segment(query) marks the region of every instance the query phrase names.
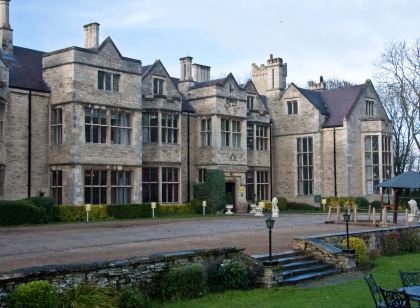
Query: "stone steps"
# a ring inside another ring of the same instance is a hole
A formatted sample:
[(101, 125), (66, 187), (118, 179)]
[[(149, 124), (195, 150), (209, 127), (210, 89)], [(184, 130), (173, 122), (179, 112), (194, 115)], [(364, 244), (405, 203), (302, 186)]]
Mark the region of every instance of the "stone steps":
[[(272, 254), (272, 261), (278, 261), (278, 264), (272, 269), (275, 274), (273, 277), (281, 277), (281, 279), (273, 278), (274, 285), (284, 285), (295, 284), (309, 280), (313, 280), (340, 273), (340, 271), (333, 266), (322, 262), (310, 256), (308, 256), (299, 251), (286, 251)], [(269, 255), (255, 255), (254, 258), (262, 262), (269, 259)]]

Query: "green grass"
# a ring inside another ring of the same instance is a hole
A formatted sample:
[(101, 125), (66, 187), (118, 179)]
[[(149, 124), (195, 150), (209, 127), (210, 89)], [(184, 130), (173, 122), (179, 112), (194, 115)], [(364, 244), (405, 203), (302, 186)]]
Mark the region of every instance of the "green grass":
[[(211, 294), (202, 298), (164, 305), (164, 307), (219, 307), (223, 308), (232, 307), (321, 307), (349, 307), (353, 308), (360, 307), (372, 307), (374, 306), (372, 297), (366, 283), (362, 277), (357, 279), (352, 280), (335, 285), (325, 285), (311, 288), (295, 286), (270, 289), (256, 289), (249, 291), (233, 291), (217, 294)], [(397, 288), (401, 287), (398, 270), (411, 271), (420, 271), (420, 253), (390, 257), (381, 257), (375, 260), (375, 268), (371, 271), (375, 279), (379, 285), (385, 288)]]

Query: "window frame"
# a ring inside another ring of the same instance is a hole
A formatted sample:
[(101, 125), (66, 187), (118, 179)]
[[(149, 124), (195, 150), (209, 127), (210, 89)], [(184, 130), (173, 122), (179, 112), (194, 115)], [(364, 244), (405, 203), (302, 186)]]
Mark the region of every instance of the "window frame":
[(54, 145), (62, 144), (63, 142), (63, 108), (61, 107), (52, 107), (51, 109), (50, 124), (50, 135), (51, 133), (50, 140), (51, 144)]
[(200, 121), (200, 129), (201, 143), (201, 147), (211, 147), (212, 145), (212, 119), (211, 117), (209, 118), (202, 118)]
[(247, 101), (247, 110), (248, 112), (254, 110), (254, 102), (256, 97), (257, 96), (248, 94), (246, 95)]
[(297, 115), (298, 113), (298, 100), (294, 99), (295, 100), (290, 100), (286, 101), (287, 103), (287, 114), (290, 115)]
[(131, 116), (132, 118), (131, 112), (126, 111), (110, 110), (110, 140), (111, 144), (115, 145), (131, 145), (132, 121)]
[[(106, 144), (107, 142), (108, 118), (107, 114), (107, 110), (101, 108), (85, 107), (85, 143), (96, 144)], [(95, 124), (94, 116), (95, 112), (98, 112), (98, 120)], [(95, 130), (97, 130), (97, 141), (94, 140), (95, 134)], [(89, 122), (88, 123), (87, 118), (90, 118)], [(105, 123), (103, 123), (103, 119), (105, 119)], [(88, 115), (88, 110), (90, 111)]]
[(111, 204), (131, 204), (132, 192), (132, 170), (111, 170), (111, 183), (110, 187), (111, 193)]
[(232, 143), (232, 147), (235, 148), (240, 148), (241, 146), (241, 121), (239, 120), (231, 120)]
[[(159, 200), (159, 167), (145, 167), (142, 171), (142, 201), (145, 202), (158, 202)], [(146, 191), (147, 193), (147, 197), (145, 197), (146, 195)]]
[(199, 168), (198, 173), (198, 182), (200, 183), (204, 183), (206, 180), (206, 173), (207, 169), (203, 168)]
[(309, 136), (307, 137), (301, 137), (297, 138), (296, 159), (297, 157), (297, 180), (298, 190), (297, 188), (298, 195), (306, 196), (307, 195), (314, 195), (314, 177), (313, 144), (313, 138)]
[[(142, 113), (142, 143), (145, 144), (157, 144), (159, 141), (159, 113), (154, 111), (147, 111)], [(155, 116), (154, 121), (156, 118), (156, 125), (152, 125), (151, 120), (151, 116)], [(145, 116), (147, 116), (147, 121), (145, 121)]]
[(120, 87), (119, 87), (121, 76), (121, 74), (111, 72), (102, 70), (98, 70), (97, 73), (97, 90), (100, 91), (110, 92), (114, 92), (118, 93)]
[(170, 144), (178, 144), (178, 130), (179, 132), (178, 124), (179, 116), (178, 114), (170, 113), (162, 113), (161, 116), (161, 143)]
[(5, 100), (4, 102), (1, 98), (0, 101), (0, 142), (4, 142), (4, 135), (5, 121), (6, 107)]
[(153, 95), (157, 96), (161, 96), (164, 95), (165, 79), (165, 78), (154, 76), (152, 78), (152, 89)]
[(268, 151), (268, 138), (269, 140), (268, 132), (269, 126), (265, 125), (256, 125), (255, 133), (256, 137), (256, 150), (259, 151)]
[(62, 204), (62, 187), (63, 189), (62, 180), (62, 170), (50, 170), (50, 195), (53, 199), (55, 204), (58, 205)]
[[(383, 165), (381, 167), (380, 161), (380, 157), (381, 153), (379, 143), (380, 135), (365, 135), (363, 139), (364, 143), (364, 164), (365, 180), (364, 182), (366, 195), (380, 195), (380, 189), (376, 188), (379, 183), (380, 183), (381, 179), (380, 169)], [(375, 138), (376, 140), (376, 147), (375, 144)]]
[(221, 147), (230, 147), (230, 139), (231, 131), (230, 124), (230, 120), (225, 118), (221, 118)]
[(255, 147), (254, 137), (255, 125), (253, 124), (247, 123), (247, 150), (249, 151), (253, 151)]
[(256, 193), (255, 192), (255, 174), (254, 170), (248, 170), (246, 173), (245, 178), (246, 176), (246, 195), (247, 201), (255, 202)]
[(179, 197), (180, 177), (179, 179), (180, 172), (179, 168), (169, 167), (161, 167), (162, 173), (161, 180), (161, 203), (179, 203)]
[[(108, 174), (107, 170), (103, 169), (96, 169), (85, 169), (84, 176), (84, 200), (85, 204), (108, 204), (107, 194), (108, 192)], [(93, 179), (97, 174), (98, 180), (96, 185)], [(87, 183), (87, 179), (88, 175), (90, 178), (90, 183)], [(95, 190), (97, 190), (98, 195), (96, 196)], [(96, 203), (95, 196), (98, 201), (100, 201)]]
[(269, 200), (269, 196), (268, 198), (269, 192), (269, 171), (257, 170), (256, 173), (257, 174), (256, 178), (257, 196), (258, 200)]

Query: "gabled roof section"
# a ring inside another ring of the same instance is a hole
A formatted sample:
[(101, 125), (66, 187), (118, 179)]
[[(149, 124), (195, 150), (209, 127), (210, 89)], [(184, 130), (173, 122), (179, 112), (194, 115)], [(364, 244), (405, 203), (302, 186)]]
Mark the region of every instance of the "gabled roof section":
[(329, 112), (329, 116), (323, 125), (323, 127), (331, 127), (342, 126), (344, 118), (348, 116), (353, 107), (358, 100), (359, 96), (365, 85), (363, 83), (362, 85), (358, 85), (330, 90), (322, 91), (319, 92)]
[(159, 65), (162, 67), (166, 75), (170, 80), (173, 84), (176, 89), (178, 90), (178, 88), (179, 78), (177, 83), (174, 82), (174, 80), (176, 78), (172, 78), (161, 61), (158, 59), (151, 65), (147, 65), (142, 67), (142, 72), (141, 70), (142, 75), (142, 79), (143, 79), (151, 73), (152, 73), (154, 68)]
[(13, 55), (3, 55), (3, 58), (9, 67), (9, 87), (14, 88), (26, 89), (43, 92), (50, 92), (49, 88), (43, 79), (43, 73), (42, 58), (45, 53), (41, 51), (15, 46), (13, 48)]
[(258, 90), (256, 89), (255, 85), (252, 80), (253, 79), (249, 79), (242, 87), (242, 89), (248, 93), (253, 94), (259, 97), (260, 98), (264, 108), (268, 111), (267, 104), (267, 97), (259, 94)]
[(236, 85), (239, 89), (243, 89), (237, 82), (232, 73), (229, 73), (226, 77), (207, 81), (198, 83), (194, 83), (196, 84), (189, 89), (194, 89), (212, 86), (224, 86), (227, 81), (231, 79), (233, 79)]
[(300, 88), (296, 86), (297, 89), (322, 113), (320, 114), (328, 115), (329, 113), (327, 107), (320, 94), (321, 93), (317, 91), (313, 91), (306, 89)]

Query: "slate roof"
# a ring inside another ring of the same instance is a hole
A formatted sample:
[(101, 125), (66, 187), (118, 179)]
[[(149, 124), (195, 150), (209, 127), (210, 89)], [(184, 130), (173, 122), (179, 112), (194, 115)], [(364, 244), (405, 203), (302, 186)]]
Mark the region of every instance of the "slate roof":
[(141, 74), (144, 75), (149, 69), (152, 65), (145, 65), (143, 66), (142, 66), (141, 70)]
[(412, 171), (408, 171), (404, 173), (403, 173), (383, 182), (377, 185), (377, 187), (392, 188), (398, 188), (419, 189), (420, 187), (420, 173), (418, 172)]
[(219, 86), (223, 85), (223, 81), (224, 82), (226, 78), (221, 78), (219, 79), (215, 79), (203, 82), (197, 83), (192, 87), (190, 88), (193, 89), (205, 87), (216, 85)]
[(16, 46), (13, 46), (13, 56), (9, 55), (3, 55), (4, 60), (8, 64), (10, 72), (9, 86), (12, 88), (28, 89), (43, 92), (50, 92), (50, 90), (46, 83), (44, 82), (42, 72), (43, 72), (42, 63), (42, 58), (45, 52), (35, 50)]
[(357, 100), (361, 92), (364, 88), (366, 84), (362, 84), (343, 88), (328, 90), (319, 90), (315, 91), (296, 87), (322, 114), (327, 115), (327, 118), (322, 127), (334, 127), (343, 125), (343, 119), (349, 114)]
[(343, 120), (349, 113), (352, 109), (358, 98), (360, 93), (365, 85), (364, 84), (360, 85), (357, 85), (344, 88), (335, 89), (331, 90), (321, 91), (320, 94), (329, 112), (329, 117), (323, 125), (323, 127), (330, 127), (339, 126), (343, 125)]

